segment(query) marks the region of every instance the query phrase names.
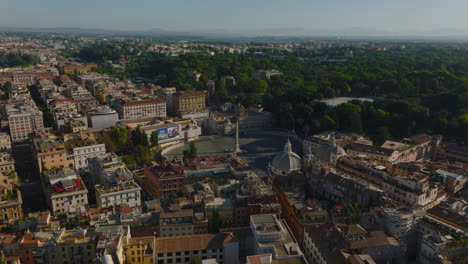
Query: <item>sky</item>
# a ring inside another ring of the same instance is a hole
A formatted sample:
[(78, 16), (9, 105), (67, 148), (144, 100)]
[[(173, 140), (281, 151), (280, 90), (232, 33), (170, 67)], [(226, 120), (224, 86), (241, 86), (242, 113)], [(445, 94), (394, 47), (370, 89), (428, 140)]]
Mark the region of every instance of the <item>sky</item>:
[(71, 27), (130, 30), (145, 30), (156, 28), (174, 31), (186, 31), (223, 30), (235, 32), (261, 32), (265, 29), (292, 28), (302, 28), (308, 30), (320, 30), (333, 31), (354, 28), (360, 28), (400, 33), (436, 31), (442, 29), (462, 29), (468, 31), (468, 0), (164, 0), (7, 0), (0, 0), (0, 27)]

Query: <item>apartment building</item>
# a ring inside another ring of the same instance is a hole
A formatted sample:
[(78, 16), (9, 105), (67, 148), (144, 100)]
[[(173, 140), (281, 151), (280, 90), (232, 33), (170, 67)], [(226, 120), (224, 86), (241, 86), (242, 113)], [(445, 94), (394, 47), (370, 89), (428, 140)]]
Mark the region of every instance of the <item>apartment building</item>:
[(86, 74), (91, 72), (93, 68), (97, 67), (98, 66), (94, 63), (87, 63), (79, 64), (75, 63), (73, 64), (69, 63), (71, 64), (64, 64), (59, 66), (59, 69), (62, 74)]
[(96, 256), (96, 237), (93, 231), (86, 229), (72, 229), (70, 230), (62, 229), (61, 232), (50, 241), (47, 247), (47, 263), (79, 264), (84, 263), (94, 263)]
[(12, 149), (11, 148), (11, 140), (9, 135), (7, 134), (9, 133), (1, 132), (0, 133), (0, 152), (4, 152), (11, 153)]
[(172, 114), (173, 112), (173, 101), (172, 97), (176, 92), (176, 88), (174, 87), (164, 87), (166, 88), (161, 88), (155, 91), (154, 90), (154, 94), (163, 99), (166, 101), (166, 105), (168, 114)]
[(93, 134), (89, 131), (82, 131), (78, 133), (64, 134), (65, 147), (68, 152), (68, 155), (74, 159), (75, 168), (80, 169), (85, 169), (88, 165), (88, 159), (94, 157), (101, 155), (106, 153), (106, 149), (105, 145), (97, 141)]
[(109, 183), (95, 186), (96, 194), (96, 200), (98, 205), (102, 208), (111, 208), (117, 206), (124, 205), (128, 207), (136, 207), (141, 206), (141, 188), (132, 180), (116, 180), (116, 183)]
[(11, 153), (4, 152), (0, 152), (0, 173), (1, 173), (5, 175), (16, 172), (15, 171), (15, 166), (13, 156)]
[(11, 103), (6, 106), (6, 118), (8, 121), (11, 139), (12, 141), (16, 142), (21, 141), (27, 139), (30, 134), (34, 132), (38, 132), (39, 133), (44, 131), (43, 116), (42, 112), (38, 109), (34, 103), (26, 104), (26, 102), (19, 102), (17, 103)]
[(58, 138), (49, 136), (45, 136), (38, 138), (34, 138), (32, 144), (33, 153), (36, 160), (39, 172), (41, 172), (44, 170), (50, 170), (54, 168), (61, 168), (70, 167), (74, 166), (74, 159), (69, 157), (65, 148), (63, 141)]
[(204, 234), (208, 233), (208, 222), (205, 218), (203, 212), (196, 212), (192, 209), (186, 209), (176, 208), (162, 211), (159, 216), (160, 222), (160, 236), (163, 237), (182, 236), (187, 235)]
[(50, 75), (57, 76), (59, 72), (55, 68), (41, 69), (34, 69), (30, 68), (28, 69), (16, 68), (12, 68), (1, 72), (0, 78), (3, 83), (7, 81), (11, 81), (15, 85), (19, 85), (24, 87), (34, 84), (37, 77), (46, 76), (52, 76)]
[(218, 197), (213, 199), (213, 201), (208, 201), (205, 203), (205, 207), (206, 215), (209, 220), (213, 220), (213, 215), (216, 214), (219, 216), (221, 223), (222, 223), (227, 226), (231, 226), (233, 222), (233, 212), (234, 207), (231, 199), (225, 198), (220, 198)]
[(272, 259), (287, 259), (293, 263), (300, 262), (298, 263), (305, 261), (304, 256), (295, 238), (289, 229), (285, 221), (278, 219), (274, 214), (264, 214), (260, 215), (252, 215), (250, 221), (250, 227), (253, 234), (255, 249), (255, 254), (259, 255), (266, 254), (272, 254)]
[(88, 191), (80, 178), (74, 169), (65, 168), (64, 169), (47, 171), (46, 176), (45, 174), (47, 180), (43, 182), (44, 193), (46, 194), (48, 205), (53, 214), (73, 214), (87, 209), (88, 205)]
[(181, 170), (178, 170), (166, 165), (162, 164), (154, 164), (151, 166), (145, 165), (144, 174), (148, 180), (154, 187), (156, 189), (155, 198), (165, 197), (182, 189), (184, 185), (185, 178)]
[(22, 214), (22, 199), (20, 190), (8, 184), (2, 184), (0, 187), (0, 227), (5, 227), (9, 224), (13, 223), (21, 218)]
[(180, 116), (186, 113), (202, 111), (206, 109), (206, 94), (202, 92), (194, 91), (183, 91), (185, 92), (180, 91), (172, 95), (174, 112), (176, 115)]
[(116, 102), (115, 107), (120, 119), (135, 119), (139, 118), (162, 117), (166, 117), (167, 113), (166, 108), (166, 102), (161, 99), (151, 99), (149, 100), (136, 100), (134, 101), (120, 100)]
[(232, 233), (218, 233), (216, 234), (203, 234), (186, 236), (164, 237), (155, 238), (154, 242), (155, 244), (154, 248), (155, 262), (153, 263), (161, 264), (182, 263), (187, 264), (192, 263), (193, 258), (197, 256), (200, 260), (215, 259), (218, 263), (229, 264), (239, 264), (239, 243)]
[(127, 236), (124, 240), (124, 244), (123, 244), (125, 255), (125, 263), (132, 264), (154, 264), (153, 258), (154, 256), (153, 254), (154, 236), (138, 237), (129, 237)]

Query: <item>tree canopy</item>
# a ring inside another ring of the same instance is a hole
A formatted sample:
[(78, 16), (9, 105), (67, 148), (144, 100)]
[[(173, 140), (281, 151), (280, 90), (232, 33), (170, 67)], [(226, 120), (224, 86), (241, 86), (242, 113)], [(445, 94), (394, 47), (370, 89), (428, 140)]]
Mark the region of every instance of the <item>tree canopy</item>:
[(23, 67), (33, 65), (38, 63), (38, 61), (34, 56), (27, 54), (9, 53), (7, 54), (3, 52), (0, 52), (0, 68), (3, 67), (14, 67), (21, 66)]
[[(274, 125), (287, 129), (295, 129), (297, 133), (309, 134), (331, 129), (344, 130), (374, 136), (379, 143), (383, 138), (396, 137), (405, 137), (419, 132), (439, 133), (447, 136), (461, 138), (468, 142), (468, 48), (463, 44), (458, 45), (418, 43), (407, 43), (404, 48), (395, 44), (385, 51), (380, 51), (370, 46), (362, 48), (356, 47), (334, 47), (317, 50), (302, 50), (291, 52), (270, 49), (258, 48), (264, 54), (260, 56), (252, 53), (239, 55), (219, 53), (213, 56), (199, 53), (181, 54), (177, 57), (164, 57), (157, 53), (143, 51), (135, 54), (126, 44), (105, 43), (83, 48), (79, 53), (80, 58), (98, 61), (127, 57), (125, 76), (131, 77), (143, 77), (162, 86), (176, 86), (179, 90), (194, 89), (205, 89), (205, 85), (208, 80), (215, 80), (216, 88), (210, 99), (210, 103), (217, 104), (228, 102), (242, 102), (245, 106), (261, 104), (274, 115)], [(365, 97), (374, 98), (373, 102), (351, 102), (332, 109), (319, 100), (338, 96)], [(254, 78), (253, 71), (262, 69), (275, 69), (281, 71), (282, 75), (264, 79)], [(187, 73), (194, 71), (200, 72), (202, 77), (197, 81)], [(226, 76), (232, 76), (236, 81), (232, 84), (227, 82)], [(352, 58), (345, 55), (350, 50), (354, 52)]]

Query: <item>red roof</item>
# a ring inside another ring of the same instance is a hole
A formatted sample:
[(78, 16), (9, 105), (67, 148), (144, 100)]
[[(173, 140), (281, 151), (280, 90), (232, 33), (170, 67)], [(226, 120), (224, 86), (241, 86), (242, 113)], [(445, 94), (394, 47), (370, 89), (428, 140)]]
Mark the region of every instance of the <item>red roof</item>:
[(70, 78), (66, 75), (59, 75), (61, 76), (56, 76), (56, 79), (61, 80), (70, 80)]
[(54, 79), (54, 76), (39, 76), (35, 78), (37, 79), (36, 80), (50, 79), (50, 80)]
[(52, 101), (48, 104), (56, 105), (55, 104), (63, 102), (73, 102), (73, 100), (69, 99), (57, 99)]
[(92, 101), (96, 101), (97, 99), (93, 97), (88, 97), (90, 98), (81, 99), (73, 100), (73, 102), (79, 102)]

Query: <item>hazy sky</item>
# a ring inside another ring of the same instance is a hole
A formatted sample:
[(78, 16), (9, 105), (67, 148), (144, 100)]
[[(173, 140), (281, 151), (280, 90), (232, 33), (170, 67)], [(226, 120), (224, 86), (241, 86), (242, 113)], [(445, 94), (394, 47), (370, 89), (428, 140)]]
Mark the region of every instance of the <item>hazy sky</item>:
[(376, 29), (397, 32), (426, 31), (443, 28), (468, 29), (468, 0), (164, 0), (36, 0), (0, 0), (0, 27), (70, 27), (142, 30), (157, 28), (172, 30), (190, 30), (223, 29), (235, 31), (256, 30), (267, 28), (285, 28), (296, 27), (308, 29), (335, 30), (355, 27)]

